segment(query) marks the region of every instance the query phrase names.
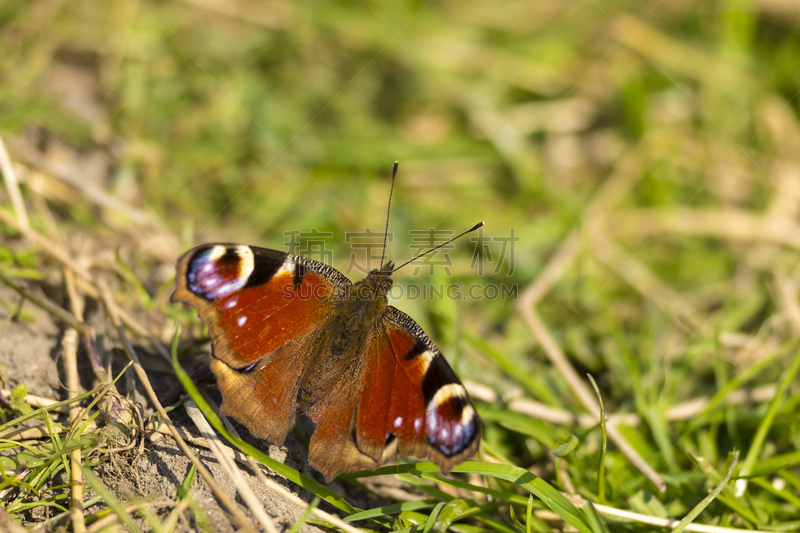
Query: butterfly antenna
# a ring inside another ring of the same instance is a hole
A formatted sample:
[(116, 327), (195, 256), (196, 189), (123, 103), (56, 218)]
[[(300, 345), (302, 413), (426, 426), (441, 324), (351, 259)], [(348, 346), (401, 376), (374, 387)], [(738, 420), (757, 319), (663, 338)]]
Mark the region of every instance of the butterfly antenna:
[(388, 236), (389, 214), (390, 216), (391, 203), (396, 174), (397, 174), (399, 164), (396, 160), (393, 167), (392, 177), (392, 181), (390, 191), (389, 201), (387, 209), (387, 213), (383, 247), (381, 259), (381, 268), (383, 268), (383, 263), (386, 256), (386, 252)]
[(468, 230), (445, 242), (418, 255), (414, 257), (410, 260), (404, 263), (398, 267), (394, 268), (392, 272), (395, 272), (401, 268), (418, 259), (448, 244), (465, 235), (475, 231), (483, 226), (484, 226), (484, 222), (480, 222)]

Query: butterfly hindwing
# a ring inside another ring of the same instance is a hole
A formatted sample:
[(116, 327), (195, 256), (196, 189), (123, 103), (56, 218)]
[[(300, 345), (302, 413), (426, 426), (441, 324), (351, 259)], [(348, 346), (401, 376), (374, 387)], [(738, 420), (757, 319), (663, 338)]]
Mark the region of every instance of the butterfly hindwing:
[(397, 454), (430, 459), (446, 471), (477, 452), (480, 439), (480, 422), (464, 388), (441, 354), (421, 328), (407, 315), (393, 307), (388, 307), (371, 341), (365, 363), (363, 384), (357, 409), (355, 438), (358, 449), (364, 454), (381, 464), (391, 459)]
[(464, 388), (443, 357), (420, 327), (409, 317), (395, 308), (388, 306), (364, 348), (327, 396), (316, 403), (307, 413), (318, 424), (309, 445), (309, 463), (330, 481), (340, 473), (366, 469), (374, 469), (392, 460), (398, 455), (430, 459), (446, 471), (477, 452), (480, 438), (480, 422)]
[(356, 373), (338, 381), (329, 394), (310, 408), (306, 413), (317, 425), (309, 443), (309, 464), (324, 475), (326, 482), (331, 482), (339, 473), (368, 469), (374, 469), (392, 459), (394, 455), (387, 453), (376, 460), (363, 453), (356, 444), (355, 430), (356, 422), (355, 414), (360, 396), (361, 374), (362, 369), (353, 369)]
[(274, 250), (231, 244), (211, 244), (195, 247), (179, 259), (177, 271), (177, 288), (171, 300), (185, 302), (195, 307), (208, 326), (213, 345), (214, 358), (211, 365), (223, 397), (222, 413), (231, 415), (249, 427), (253, 434), (277, 444), (281, 444), (294, 423), (299, 389), (304, 368), (311, 363), (307, 353), (313, 349), (326, 321), (349, 282), (346, 277), (322, 263)]
[[(479, 446), (481, 427), (477, 413), (468, 396), (466, 390), (437, 348), (416, 322), (407, 315), (390, 306), (385, 316), (386, 334), (391, 345), (396, 364), (395, 375), (401, 370), (408, 380), (408, 391), (405, 398), (394, 396), (388, 419), (391, 425), (388, 431), (398, 436), (400, 454), (430, 458), (446, 471), (459, 462), (475, 454)], [(402, 412), (404, 404), (407, 416), (398, 429), (398, 419), (393, 417), (395, 408)], [(423, 455), (419, 455), (420, 445), (423, 441), (426, 447)], [(424, 431), (419, 431), (424, 424)]]

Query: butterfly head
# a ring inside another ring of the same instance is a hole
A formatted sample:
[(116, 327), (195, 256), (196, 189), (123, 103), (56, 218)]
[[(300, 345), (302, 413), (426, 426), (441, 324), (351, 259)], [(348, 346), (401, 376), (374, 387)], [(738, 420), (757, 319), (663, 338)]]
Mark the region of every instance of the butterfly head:
[(366, 286), (377, 296), (382, 296), (385, 298), (392, 286), (393, 282), (391, 277), (394, 270), (394, 264), (392, 261), (388, 261), (379, 269), (375, 269), (369, 272), (366, 279), (362, 282)]

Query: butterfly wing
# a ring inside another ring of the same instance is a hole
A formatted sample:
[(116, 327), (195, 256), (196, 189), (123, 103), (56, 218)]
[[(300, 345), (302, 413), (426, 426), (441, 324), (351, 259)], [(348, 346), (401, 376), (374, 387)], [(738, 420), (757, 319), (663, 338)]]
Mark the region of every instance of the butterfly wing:
[(247, 426), (253, 434), (276, 444), (282, 443), (294, 424), (298, 395), (304, 370), (313, 360), (308, 354), (316, 349), (327, 321), (350, 282), (345, 276), (325, 264), (279, 251), (234, 244), (206, 244), (192, 249), (180, 258), (177, 268), (177, 286), (171, 301), (182, 301), (194, 307), (208, 326), (213, 345), (212, 370), (216, 376), (223, 399), (221, 413), (232, 416)]
[(357, 359), (361, 363), (353, 380), (340, 380), (337, 385), (341, 390), (332, 391), (341, 402), (318, 402), (308, 414), (319, 424), (311, 440), (309, 462), (329, 481), (340, 473), (368, 468), (373, 469), (392, 460), (397, 454), (430, 459), (446, 471), (477, 452), (481, 433), (479, 418), (463, 386), (428, 336), (410, 317), (393, 307), (389, 307), (370, 336), (363, 352)]

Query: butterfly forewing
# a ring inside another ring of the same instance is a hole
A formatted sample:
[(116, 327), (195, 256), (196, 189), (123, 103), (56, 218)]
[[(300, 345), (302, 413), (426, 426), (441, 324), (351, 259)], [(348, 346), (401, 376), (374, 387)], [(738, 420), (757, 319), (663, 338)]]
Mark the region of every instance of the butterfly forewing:
[(208, 326), (213, 345), (214, 357), (211, 366), (223, 396), (222, 413), (231, 415), (249, 428), (253, 434), (278, 444), (282, 443), (294, 423), (299, 389), (304, 367), (311, 363), (308, 353), (315, 345), (324, 324), (348, 280), (322, 263), (300, 258), (279, 251), (233, 244), (201, 245), (186, 253), (178, 262), (177, 288), (171, 300), (185, 302), (195, 307)]
[(336, 303), (331, 297), (346, 277), (336, 278), (308, 269), (308, 259), (298, 263), (298, 258), (284, 252), (241, 245), (217, 244), (199, 246), (185, 254), (178, 262), (177, 287), (172, 300), (185, 302), (195, 307), (208, 326), (214, 345), (214, 356), (232, 367), (241, 368), (261, 359), (286, 343), (317, 328)]

